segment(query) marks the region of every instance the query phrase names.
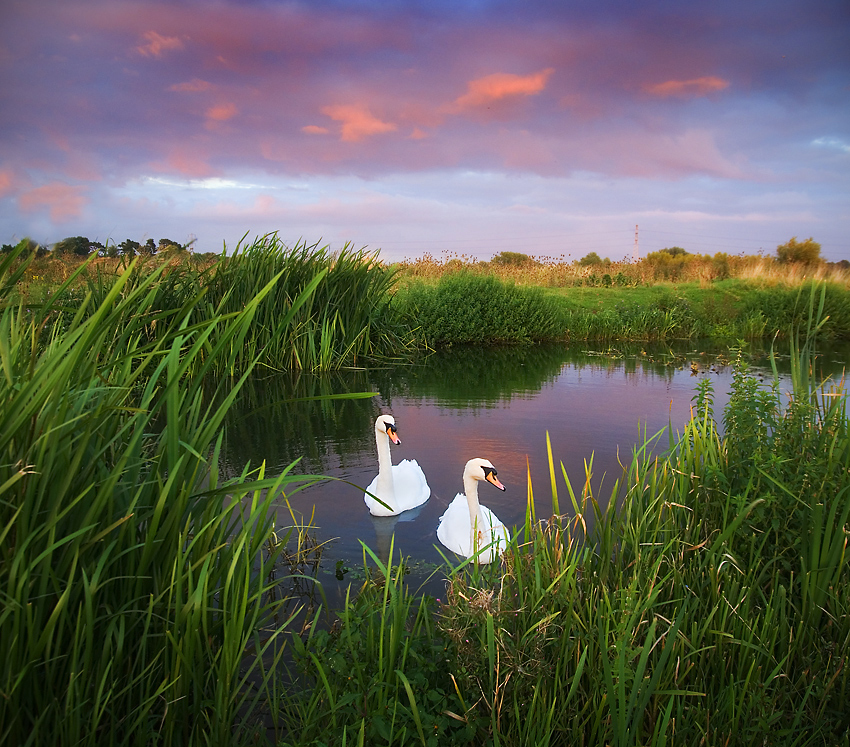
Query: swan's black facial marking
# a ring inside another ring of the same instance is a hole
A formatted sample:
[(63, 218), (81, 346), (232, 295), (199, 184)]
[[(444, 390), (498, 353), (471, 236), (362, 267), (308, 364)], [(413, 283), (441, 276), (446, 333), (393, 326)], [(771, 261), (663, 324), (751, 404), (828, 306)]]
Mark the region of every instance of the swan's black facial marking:
[(492, 467), (487, 467), (482, 467), (486, 480), (502, 491), (506, 490), (505, 486), (498, 480), (497, 475), (497, 470)]
[(386, 423), (386, 431), (391, 440), (396, 444), (400, 444), (400, 440), (397, 434), (397, 430), (394, 425), (390, 423)]

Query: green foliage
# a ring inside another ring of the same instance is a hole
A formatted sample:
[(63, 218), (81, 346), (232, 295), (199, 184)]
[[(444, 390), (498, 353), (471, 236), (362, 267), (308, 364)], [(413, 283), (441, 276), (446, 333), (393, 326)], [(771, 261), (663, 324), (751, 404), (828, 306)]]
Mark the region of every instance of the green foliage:
[[(64, 287), (42, 305), (26, 308), (8, 303), (10, 292), (26, 265), (15, 268), (15, 253), (0, 262), (3, 303), (0, 319), (0, 584), (3, 597), (0, 637), (0, 735), (6, 744), (98, 745), (103, 744), (227, 744), (255, 733), (257, 708), (268, 695), (268, 665), (274, 666), (284, 649), (275, 647), (288, 623), (273, 569), (283, 546), (275, 538), (270, 502), (297, 480), (286, 469), (279, 477), (265, 478), (264, 465), (224, 480), (219, 473), (223, 419), (243, 381), (226, 377), (202, 378), (216, 363), (227, 369), (247, 338), (256, 309), (274, 285), (261, 286), (239, 314), (190, 323), (190, 306), (164, 311), (156, 292), (164, 268), (134, 280), (132, 264), (97, 304), (89, 293), (72, 312), (63, 309)], [(306, 295), (288, 311), (290, 319)]]
[[(411, 334), (391, 307), (392, 273), (383, 268), (371, 254), (353, 251), (347, 246), (335, 254), (317, 246), (300, 243), (293, 248), (285, 247), (273, 233), (245, 247), (238, 245), (232, 256), (222, 256), (203, 271), (187, 260), (167, 265), (149, 291), (163, 315), (188, 314), (190, 326), (218, 316), (228, 319), (253, 303), (259, 290), (273, 282), (273, 288), (256, 305), (251, 332), (233, 356), (212, 362), (215, 368), (225, 359), (236, 368), (221, 373), (241, 372), (256, 359), (259, 365), (272, 370), (326, 370), (373, 361), (396, 360), (412, 351)], [(87, 274), (89, 291), (98, 302), (110, 295), (115, 276), (103, 274), (99, 265), (96, 271)], [(146, 282), (152, 260), (134, 265), (120, 293), (125, 295)], [(166, 329), (151, 318), (143, 327), (147, 340), (153, 340)], [(289, 319), (288, 312), (309, 287), (313, 295)], [(64, 300), (71, 305), (79, 304), (79, 291), (64, 293)], [(207, 347), (214, 347), (217, 334), (213, 331)]]
[(644, 260), (652, 269), (655, 279), (676, 280), (683, 275), (688, 264), (694, 260), (693, 255), (688, 254), (685, 250), (679, 247), (673, 247), (648, 254)]
[(606, 258), (604, 260), (595, 252), (590, 252), (578, 261), (578, 265), (583, 267), (599, 265), (610, 265), (611, 263), (610, 259)]
[(780, 263), (787, 264), (787, 263), (816, 264), (820, 262), (821, 245), (813, 240), (811, 237), (801, 242), (797, 241), (796, 237), (792, 237), (787, 243), (777, 246), (777, 259)]
[(119, 244), (118, 247), (120, 254), (130, 258), (134, 257), (141, 251), (142, 247), (140, 243), (130, 239), (126, 239)]
[(466, 707), (452, 682), (449, 643), (436, 630), (433, 617), (434, 599), (427, 597), (416, 599), (404, 585), (405, 565), (385, 566), (371, 551), (365, 549), (376, 567), (355, 597), (348, 596), (337, 625), (329, 632), (314, 625), (305, 642), (294, 636), (296, 659), (304, 689), (287, 700), (285, 730), (298, 745), (321, 745), (342, 744), (347, 736), (358, 734), (361, 744), (422, 745), (437, 747), (469, 744), (477, 731), (475, 725), (463, 717)]
[(534, 259), (525, 254), (519, 252), (503, 251), (493, 257), (490, 264), (501, 266), (511, 266), (520, 267), (538, 264)]
[(557, 305), (539, 289), (521, 287), (503, 283), (493, 277), (467, 274), (459, 274), (443, 278), (435, 288), (420, 283), (412, 286), (405, 297), (403, 310), (412, 325), (418, 325), (418, 334), (431, 346), (459, 343), (525, 343), (556, 339), (563, 328), (558, 315)]
[(68, 237), (55, 244), (53, 248), (53, 252), (58, 255), (67, 253), (79, 256), (88, 256), (92, 250), (94, 243), (90, 241), (87, 237), (78, 236), (76, 237)]
[[(394, 274), (379, 263), (375, 254), (354, 250), (348, 244), (334, 254), (326, 248), (300, 242), (291, 248), (284, 245), (274, 233), (254, 240), (248, 247), (237, 246), (232, 256), (224, 257), (198, 280), (208, 290), (204, 301), (219, 314), (236, 313), (271, 279), (280, 276), (273, 290), (257, 309), (254, 331), (246, 348), (236, 353), (237, 366), (260, 355), (260, 364), (275, 370), (326, 370), (373, 361), (400, 360), (410, 352), (413, 344), (409, 331), (391, 305)], [(295, 301), (321, 274), (322, 279), (308, 301), (295, 314), (291, 324), (281, 326), (280, 321)]]

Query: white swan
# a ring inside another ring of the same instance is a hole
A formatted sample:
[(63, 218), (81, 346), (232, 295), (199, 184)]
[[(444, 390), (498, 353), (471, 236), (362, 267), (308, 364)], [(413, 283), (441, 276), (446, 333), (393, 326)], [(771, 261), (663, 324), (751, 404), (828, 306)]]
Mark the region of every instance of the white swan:
[(416, 460), (402, 460), (398, 465), (392, 465), (389, 444), (390, 439), (396, 444), (400, 444), (394, 419), (391, 415), (380, 415), (375, 422), (375, 434), (378, 454), (379, 468), (378, 474), (368, 486), (364, 499), (372, 516), (394, 516), (427, 502), (431, 492), (423, 472)]
[(437, 537), (444, 546), (458, 554), (468, 558), (473, 557), (473, 546), (477, 551), (477, 560), (481, 563), (489, 563), (497, 559), (504, 552), (510, 539), (508, 530), (489, 508), (479, 505), (478, 496), (478, 482), (485, 479), (504, 492), (505, 487), (498, 479), (496, 470), (488, 460), (477, 458), (468, 461), (464, 469), (463, 478), (465, 493), (458, 493), (442, 516), (437, 531)]

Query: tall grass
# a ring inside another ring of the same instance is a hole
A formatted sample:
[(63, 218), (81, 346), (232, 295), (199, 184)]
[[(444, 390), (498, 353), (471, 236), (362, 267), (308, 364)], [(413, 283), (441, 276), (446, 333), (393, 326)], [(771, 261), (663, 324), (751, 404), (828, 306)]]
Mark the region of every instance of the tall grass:
[[(299, 482), (289, 468), (270, 478), (262, 465), (247, 467), (234, 479), (222, 480), (218, 471), (224, 415), (252, 366), (247, 360), (241, 379), (218, 378), (211, 396), (202, 383), (205, 373), (234, 367), (236, 352), (244, 347), (258, 307), (274, 288), (274, 276), (236, 314), (215, 314), (199, 322), (191, 318), (200, 295), (171, 310), (161, 309), (161, 270), (138, 277), (132, 264), (97, 302), (88, 293), (74, 310), (62, 309), (63, 291), (38, 307), (9, 303), (15, 256), (0, 263), (3, 303), (0, 315), (0, 591), (0, 742), (7, 744), (225, 744), (245, 739), (256, 731), (256, 715), (268, 686), (267, 655), (288, 624), (271, 573), (281, 552), (286, 529), (273, 527), (270, 501)], [(279, 319), (285, 325), (314, 289), (309, 285)]]
[[(252, 364), (270, 371), (295, 370), (318, 371), (407, 359), (414, 343), (409, 330), (391, 309), (393, 272), (382, 266), (373, 254), (354, 250), (348, 245), (333, 254), (327, 248), (300, 242), (289, 248), (274, 234), (267, 234), (246, 245), (238, 243), (233, 252), (201, 267), (190, 261), (137, 261), (115, 273), (93, 259), (85, 274), (86, 286), (74, 282), (63, 295), (66, 306), (78, 306), (87, 290), (97, 305), (106, 299), (120, 278), (122, 299), (144, 283), (151, 295), (147, 310), (151, 315), (144, 327), (146, 338), (153, 341), (165, 328), (160, 319), (188, 316), (190, 325), (215, 317), (232, 318), (250, 305), (254, 307), (250, 331), (223, 356), (213, 359), (215, 373), (232, 375)], [(217, 343), (215, 329), (198, 359), (203, 359)], [(273, 285), (260, 299), (255, 296), (274, 279)], [(296, 309), (294, 305), (309, 287), (310, 291)], [(153, 285), (147, 281), (152, 274), (158, 279)]]
[[(203, 282), (208, 286), (208, 304), (219, 313), (239, 310), (252, 300), (256, 291), (276, 276), (281, 277), (273, 289), (258, 305), (251, 336), (246, 347), (234, 353), (234, 360), (240, 365), (259, 356), (259, 365), (277, 370), (327, 370), (342, 366), (356, 366), (371, 362), (403, 359), (412, 343), (408, 331), (393, 313), (391, 306), (394, 272), (383, 267), (372, 253), (354, 250), (347, 244), (337, 253), (302, 241), (290, 248), (284, 245), (275, 234), (269, 234), (246, 246), (237, 245), (234, 253), (213, 266)], [(282, 325), (281, 320), (310, 282), (321, 272), (326, 273), (323, 281), (293, 315), (291, 322)]]
[(735, 278), (765, 286), (797, 286), (805, 282), (829, 283), (847, 288), (850, 283), (850, 271), (840, 263), (822, 263), (811, 265), (796, 263), (780, 263), (770, 257), (759, 255), (730, 255), (723, 253), (712, 255), (688, 254), (673, 256), (664, 252), (656, 252), (636, 261), (602, 261), (590, 264), (571, 261), (563, 254), (557, 257), (528, 255), (517, 252), (503, 252), (488, 262), (471, 256), (446, 253), (441, 259), (427, 253), (415, 259), (406, 259), (396, 265), (403, 283), (410, 279), (434, 281), (451, 274), (464, 272), (497, 277), (503, 281), (552, 288), (630, 286), (672, 282), (705, 284)]
[[(740, 358), (721, 436), (709, 379), (695, 393), (693, 416), (662, 457), (654, 457), (660, 433), (636, 448), (620, 479), (603, 494), (592, 479), (592, 459), (581, 485), (574, 484), (549, 450), (553, 517), (545, 521), (535, 516), (531, 481), (526, 519), (500, 564), (478, 567), (465, 564), (451, 570), (445, 600), (436, 608), (434, 630), (409, 608), (403, 646), (412, 650), (426, 641), (436, 652), (429, 665), (398, 658), (394, 672), (373, 669), (369, 687), (319, 656), (361, 632), (355, 662), (373, 660), (380, 648), (378, 638), (362, 637), (363, 625), (376, 625), (385, 606), (366, 597), (347, 606), (336, 631), (315, 650), (309, 640), (302, 655), (309, 682), (321, 682), (326, 696), (305, 699), (315, 710), (289, 728), (292, 744), (319, 744), (318, 713), (359, 743), (374, 714), (407, 710), (408, 720), (391, 721), (379, 741), (389, 744), (600, 745), (850, 745), (850, 565), (847, 554), (850, 511), (850, 438), (843, 381), (816, 386), (814, 338), (822, 296), (812, 296), (808, 335), (794, 336), (797, 359), (790, 402), (784, 405), (775, 387), (760, 388)], [(458, 727), (453, 732), (421, 717), (422, 733), (412, 727), (414, 698), (418, 712), (444, 713)], [(429, 676), (409, 691), (400, 689), (422, 665)], [(394, 694), (384, 711), (371, 705), (375, 691)]]
[(495, 343), (524, 343), (555, 339), (560, 335), (562, 329), (556, 304), (536, 288), (523, 288), (500, 282), (494, 278), (468, 274), (459, 274), (443, 278), (436, 287), (420, 283), (411, 286), (403, 296), (402, 310), (419, 337), (431, 346), (458, 343), (490, 344)]

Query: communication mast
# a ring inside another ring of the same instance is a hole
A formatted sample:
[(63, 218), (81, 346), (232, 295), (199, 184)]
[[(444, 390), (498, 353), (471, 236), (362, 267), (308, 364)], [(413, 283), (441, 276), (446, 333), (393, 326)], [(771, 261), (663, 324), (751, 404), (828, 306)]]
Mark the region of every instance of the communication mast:
[(635, 230), (635, 235), (633, 252), (633, 256), (632, 258), (635, 263), (639, 260), (639, 247), (638, 230), (638, 226), (636, 223)]

